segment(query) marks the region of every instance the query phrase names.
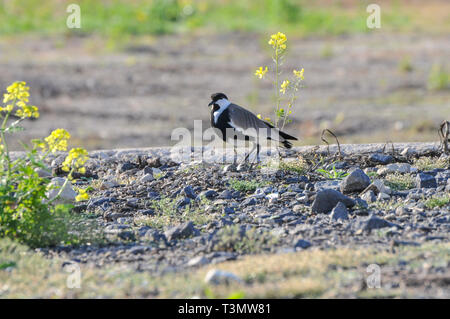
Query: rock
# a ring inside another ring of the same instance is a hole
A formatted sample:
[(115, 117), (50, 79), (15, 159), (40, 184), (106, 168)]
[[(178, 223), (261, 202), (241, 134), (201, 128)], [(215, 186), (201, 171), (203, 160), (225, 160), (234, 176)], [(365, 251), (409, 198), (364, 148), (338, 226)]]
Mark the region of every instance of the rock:
[(112, 179), (108, 179), (101, 182), (99, 189), (103, 190), (111, 188), (116, 187), (119, 185), (116, 181), (117, 180)]
[(375, 202), (377, 198), (373, 191), (372, 190), (368, 190), (362, 195), (361, 196), (362, 199), (369, 203)]
[(419, 173), (416, 177), (416, 187), (419, 188), (435, 188), (437, 187), (437, 183), (435, 178), (434, 176), (423, 173)]
[(394, 164), (390, 164), (386, 166), (379, 169), (378, 168), (377, 174), (382, 175), (382, 174), (393, 173), (409, 173), (411, 169), (411, 165), (407, 163), (396, 163)]
[(248, 206), (255, 205), (257, 202), (255, 198), (253, 197), (249, 197), (251, 198), (248, 198), (243, 201), (242, 201), (241, 205), (244, 206)]
[(348, 211), (346, 205), (341, 202), (339, 202), (333, 209), (331, 213), (330, 218), (335, 221), (340, 220), (347, 220), (349, 219), (348, 215)]
[(146, 174), (140, 178), (140, 182), (143, 183), (149, 182), (154, 180), (154, 178), (152, 174)]
[(361, 169), (357, 168), (350, 172), (350, 174), (344, 178), (340, 185), (340, 189), (342, 193), (351, 192), (361, 191), (363, 190), (368, 186), (370, 185), (370, 179)]
[(381, 192), (389, 195), (392, 194), (392, 190), (387, 186), (384, 185), (384, 181), (380, 179), (376, 179), (378, 180), (373, 181), (367, 188), (362, 191), (362, 194), (364, 194), (369, 191), (373, 191), (375, 195), (376, 195)]
[(153, 167), (152, 168), (152, 174), (153, 176), (157, 175), (161, 175), (163, 173), (161, 169)]
[[(69, 180), (63, 189), (58, 199), (54, 201), (58, 203), (64, 202), (69, 203), (74, 202), (77, 195), (78, 195), (76, 191), (74, 190), (70, 181)], [(66, 178), (54, 177), (56, 178), (52, 178), (50, 184), (49, 182), (47, 196), (49, 199), (53, 199), (57, 196), (65, 182), (66, 182)]]
[(184, 194), (189, 198), (192, 199), (194, 199), (198, 196), (195, 193), (194, 188), (193, 190), (192, 186), (189, 185), (187, 186), (183, 189)]
[(340, 183), (342, 183), (338, 180), (328, 180), (324, 181), (319, 181), (314, 184), (314, 190), (317, 192), (326, 189), (333, 189), (338, 191), (340, 187)]
[(191, 267), (200, 266), (207, 264), (211, 261), (210, 260), (203, 256), (198, 256), (193, 258), (188, 261), (187, 266)]
[(298, 239), (295, 244), (294, 247), (297, 248), (306, 249), (312, 246), (312, 245), (309, 241), (302, 239)]
[(232, 199), (233, 197), (233, 192), (230, 190), (225, 190), (221, 192), (218, 196), (219, 199)]
[(391, 155), (388, 155), (380, 153), (374, 153), (369, 156), (369, 160), (375, 163), (378, 163), (384, 165), (391, 163), (395, 160), (394, 159)]
[(186, 238), (194, 234), (196, 230), (194, 226), (193, 222), (190, 221), (173, 227), (168, 230), (164, 233), (166, 237), (169, 241)]
[(49, 169), (36, 168), (35, 171), (36, 172), (37, 172), (39, 177), (44, 178), (51, 178), (52, 176), (51, 170)]
[(147, 197), (152, 200), (159, 200), (160, 198), (160, 194), (158, 192), (150, 191), (149, 193), (148, 191)]
[(329, 189), (324, 190), (320, 191), (316, 194), (316, 197), (312, 205), (312, 211), (316, 213), (327, 213), (331, 211), (339, 202), (343, 202), (347, 207), (353, 207), (356, 203), (350, 198), (335, 190)]
[(212, 199), (216, 197), (218, 195), (216, 191), (212, 190), (207, 190), (202, 192), (195, 198), (199, 199), (203, 198)]
[(385, 193), (380, 192), (377, 197), (378, 202), (379, 201), (383, 201), (388, 200), (390, 199), (390, 195), (389, 195)]
[(153, 229), (149, 229), (142, 234), (141, 239), (146, 241), (153, 242), (159, 242), (161, 241), (166, 242), (166, 238), (165, 235), (158, 231)]
[(136, 168), (136, 165), (130, 162), (124, 162), (126, 163), (119, 164), (117, 168), (117, 173), (121, 173), (126, 171), (129, 170)]
[(161, 166), (160, 158), (158, 157), (153, 157), (155, 158), (151, 158), (147, 160), (147, 165), (152, 168), (156, 168)]
[(223, 271), (218, 269), (211, 269), (206, 275), (204, 281), (206, 282), (204, 283), (216, 285), (225, 284), (237, 283), (242, 284), (243, 282), (239, 277), (234, 274), (230, 272)]
[(378, 217), (374, 215), (371, 215), (366, 219), (359, 223), (359, 230), (363, 231), (370, 232), (375, 229), (378, 229), (387, 227), (391, 227), (398, 226), (395, 224)]

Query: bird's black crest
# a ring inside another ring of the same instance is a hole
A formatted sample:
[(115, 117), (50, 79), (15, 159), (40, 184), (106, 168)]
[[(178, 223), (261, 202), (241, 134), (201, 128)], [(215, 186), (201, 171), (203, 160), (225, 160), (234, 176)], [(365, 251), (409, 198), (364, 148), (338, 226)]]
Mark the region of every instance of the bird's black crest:
[(211, 98), (213, 102), (217, 101), (221, 99), (223, 99), (223, 98), (228, 100), (227, 96), (223, 93), (215, 93), (211, 95)]

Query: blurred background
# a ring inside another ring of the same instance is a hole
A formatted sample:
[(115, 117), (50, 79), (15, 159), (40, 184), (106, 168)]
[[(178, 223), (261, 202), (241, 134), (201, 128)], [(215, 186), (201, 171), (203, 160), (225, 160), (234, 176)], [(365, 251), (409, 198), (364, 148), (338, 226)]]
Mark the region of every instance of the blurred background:
[[(24, 123), (26, 131), (16, 134), (13, 149), (21, 149), (17, 138), (28, 143), (30, 139), (45, 137), (55, 128), (66, 128), (72, 135), (71, 146), (82, 146), (88, 149), (124, 148), (174, 145), (170, 140), (171, 129), (179, 127), (193, 128), (193, 120), (204, 119), (204, 128), (209, 127), (209, 104), (211, 92), (224, 92), (234, 102), (266, 116), (272, 114), (274, 99), (271, 81), (257, 80), (253, 73), (261, 65), (271, 65), (271, 49), (267, 42), (272, 33), (284, 32), (288, 39), (288, 50), (284, 66), (287, 75), (294, 68), (305, 68), (305, 85), (293, 111), (293, 121), (285, 130), (301, 138), (297, 145), (320, 144), (321, 129), (328, 128), (336, 133), (342, 143), (421, 141), (438, 141), (437, 129), (440, 123), (450, 118), (450, 1), (376, 0), (253, 0), (102, 0), (0, 0), (0, 86), (3, 92), (7, 85), (16, 80), (26, 81), (31, 86), (31, 103), (40, 108), (41, 118)], [(75, 2), (81, 7), (81, 29), (70, 29), (66, 26), (67, 6)], [(381, 29), (368, 29), (366, 8), (372, 2), (381, 7)]]

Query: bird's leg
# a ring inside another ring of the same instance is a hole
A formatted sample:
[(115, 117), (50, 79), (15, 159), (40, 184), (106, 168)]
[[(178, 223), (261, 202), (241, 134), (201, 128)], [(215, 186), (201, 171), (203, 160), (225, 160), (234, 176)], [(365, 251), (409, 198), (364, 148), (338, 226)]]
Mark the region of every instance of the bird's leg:
[(237, 163), (237, 156), (238, 158), (237, 149), (236, 140), (234, 140), (233, 149), (234, 153), (233, 164), (236, 165)]
[(244, 162), (248, 162), (246, 161), (248, 160), (250, 156), (254, 151), (257, 147), (258, 144), (256, 143), (252, 143), (252, 147), (253, 146), (249, 153), (246, 156), (244, 160)]
[(256, 162), (259, 163), (260, 163), (260, 157), (259, 155), (261, 146), (258, 144), (257, 143), (257, 147)]

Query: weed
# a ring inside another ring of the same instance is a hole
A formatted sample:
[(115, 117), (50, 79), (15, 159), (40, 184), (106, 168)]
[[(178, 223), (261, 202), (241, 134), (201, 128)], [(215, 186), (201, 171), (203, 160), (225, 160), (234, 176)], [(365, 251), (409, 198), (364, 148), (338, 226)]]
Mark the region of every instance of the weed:
[(242, 192), (252, 192), (256, 190), (256, 189), (267, 185), (269, 183), (265, 182), (259, 182), (255, 180), (244, 180), (234, 179), (235, 178), (228, 180), (228, 183), (232, 189)]
[(425, 201), (425, 206), (430, 209), (439, 208), (443, 207), (450, 204), (450, 196), (448, 195), (440, 197), (435, 196)]
[(410, 174), (406, 174), (392, 173), (385, 176), (385, 185), (389, 187), (394, 190), (404, 190), (411, 189), (415, 187), (415, 182), (414, 177)]

